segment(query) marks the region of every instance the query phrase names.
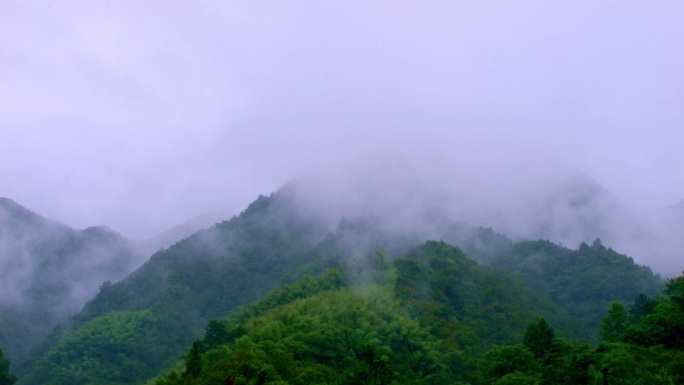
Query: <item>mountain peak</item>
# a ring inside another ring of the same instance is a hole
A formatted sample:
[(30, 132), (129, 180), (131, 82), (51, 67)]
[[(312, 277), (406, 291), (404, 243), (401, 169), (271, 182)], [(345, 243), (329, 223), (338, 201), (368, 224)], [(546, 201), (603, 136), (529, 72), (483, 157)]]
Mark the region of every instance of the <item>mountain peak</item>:
[(10, 198), (0, 197), (0, 225), (10, 224), (9, 225), (27, 224), (34, 225), (45, 224), (48, 220), (19, 204)]
[(13, 200), (9, 198), (5, 197), (0, 197), (0, 207), (6, 208), (10, 208), (14, 207), (23, 208), (22, 206), (17, 203)]

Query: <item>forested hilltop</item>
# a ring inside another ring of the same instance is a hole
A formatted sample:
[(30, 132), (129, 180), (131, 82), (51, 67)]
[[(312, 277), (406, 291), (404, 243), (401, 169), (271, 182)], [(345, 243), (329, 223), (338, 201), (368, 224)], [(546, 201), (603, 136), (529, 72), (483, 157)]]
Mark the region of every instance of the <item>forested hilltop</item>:
[[(422, 234), (389, 230), (376, 218), (341, 219), (334, 223), (309, 211), (286, 187), (268, 197), (261, 196), (241, 214), (156, 253), (142, 267), (120, 282), (103, 284), (99, 293), (81, 312), (57, 328), (23, 360), (12, 361), (20, 384), (97, 384), (188, 383), (370, 383), (412, 382), (441, 383), (486, 383), (481, 367), (484, 357), (498, 346), (513, 346), (524, 339), (528, 326), (543, 318), (567, 344), (599, 342), (600, 321), (614, 300), (629, 308), (636, 296), (653, 309), (667, 297), (653, 297), (663, 290), (664, 282), (650, 271), (597, 241), (574, 250), (545, 241), (513, 241), (488, 229), (473, 228), (460, 224), (440, 227), (438, 237), (447, 242), (420, 240)], [(524, 375), (539, 378), (536, 371), (520, 370)], [(192, 346), (184, 361), (177, 359)]]

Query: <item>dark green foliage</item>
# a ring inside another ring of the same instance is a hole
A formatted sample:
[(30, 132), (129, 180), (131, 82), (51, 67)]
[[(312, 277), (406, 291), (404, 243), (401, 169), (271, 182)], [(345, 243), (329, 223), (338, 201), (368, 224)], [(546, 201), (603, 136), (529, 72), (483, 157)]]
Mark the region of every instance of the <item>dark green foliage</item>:
[[(277, 289), (272, 292), (231, 319), (237, 322), (243, 322), (252, 317), (283, 304), (286, 304), (298, 299), (302, 299), (319, 293), (338, 289), (346, 287), (346, 283), (340, 271), (336, 269), (327, 272), (317, 279), (308, 275), (296, 282), (285, 286), (281, 289)], [(229, 326), (229, 330), (232, 330)]]
[(230, 335), (225, 322), (218, 320), (210, 320), (205, 330), (205, 336), (203, 342), (204, 350), (209, 350), (214, 348), (221, 344), (228, 342)]
[(645, 346), (651, 346), (662, 345), (670, 349), (684, 349), (684, 275), (673, 279), (669, 280), (661, 298), (657, 302), (652, 311), (648, 314), (641, 316), (638, 322), (632, 324), (627, 327), (621, 339), (626, 342), (634, 343)]
[(615, 301), (611, 303), (607, 316), (601, 320), (599, 332), (601, 337), (601, 340), (607, 342), (616, 342), (621, 339), (628, 324), (628, 317), (627, 312), (624, 306), (621, 302)]
[(519, 241), (507, 249), (501, 246), (501, 242), (496, 243), (500, 254), (490, 263), (505, 270), (514, 272), (522, 278), (526, 285), (552, 301), (570, 314), (580, 318), (590, 327), (592, 336), (598, 336), (599, 323), (605, 310), (612, 301), (631, 302), (639, 293), (650, 297), (663, 289), (663, 281), (646, 267), (636, 265), (632, 259), (602, 245), (599, 240), (589, 245), (583, 243), (578, 250), (573, 250), (545, 241)]
[[(248, 383), (285, 381), (289, 383), (388, 384), (393, 381), (417, 383), (470, 383), (477, 380), (475, 370), (477, 358), (486, 346), (513, 334), (520, 338), (525, 324), (538, 317), (536, 311), (559, 313), (553, 306), (527, 292), (521, 284), (494, 270), (482, 267), (469, 260), (456, 248), (441, 242), (428, 242), (388, 266), (376, 252), (368, 254), (365, 264), (373, 271), (384, 271), (394, 277), (394, 284), (382, 286), (365, 286), (359, 294), (346, 288), (340, 271), (334, 270), (317, 279), (307, 277), (272, 293), (254, 305), (224, 321), (211, 321), (202, 346), (212, 346), (205, 355), (200, 384)], [(173, 371), (156, 380), (157, 385), (182, 383), (183, 375)], [(506, 381), (522, 381), (528, 374), (513, 371)], [(496, 283), (507, 287), (492, 292), (490, 286)], [(509, 324), (520, 324), (516, 333)], [(525, 348), (535, 366), (534, 355)]]
[[(309, 277), (274, 292), (256, 304), (224, 321), (212, 321), (207, 328), (203, 346), (211, 347), (204, 355), (204, 364), (198, 384), (248, 383), (313, 383), (372, 384), (421, 380), (425, 383), (553, 384), (587, 383), (591, 376), (608, 376), (610, 365), (584, 345), (574, 347), (556, 338), (553, 330), (541, 315), (551, 317), (571, 326), (576, 325), (551, 304), (525, 290), (521, 283), (501, 272), (481, 267), (466, 258), (460, 250), (444, 243), (429, 241), (388, 266), (382, 254), (370, 253), (364, 263), (349, 267), (361, 275), (368, 274), (368, 270), (357, 270), (363, 264), (373, 271), (385, 272), (382, 282), (388, 282), (386, 277), (393, 276), (393, 286), (365, 288), (376, 298), (369, 305), (367, 297), (353, 294), (346, 288), (340, 272), (334, 270), (319, 279)], [(171, 370), (155, 384), (180, 384), (188, 378)], [(423, 343), (392, 342), (410, 335), (417, 336), (418, 330), (423, 330)], [(491, 344), (513, 342), (517, 339), (525, 342), (517, 346), (496, 348), (481, 356)], [(423, 357), (418, 366), (411, 357)], [(416, 345), (425, 349), (417, 356)], [(386, 322), (397, 323), (391, 327)], [(393, 337), (397, 330), (404, 330)], [(405, 329), (413, 322), (415, 326)]]
[(539, 365), (535, 359), (534, 354), (524, 345), (519, 344), (511, 346), (495, 347), (488, 351), (478, 362), (478, 366), (481, 373), (481, 384), (517, 383), (513, 381), (514, 377), (519, 383), (527, 383), (525, 382), (519, 382), (525, 379), (531, 383), (538, 383), (540, 376), (536, 374), (539, 369)]
[(184, 371), (182, 377), (185, 383), (194, 383), (200, 378), (202, 370), (202, 358), (201, 345), (200, 341), (195, 341), (192, 346), (189, 352), (186, 354), (185, 359), (186, 362)]
[[(684, 382), (684, 347), (678, 337), (684, 325), (684, 303), (680, 300), (684, 287), (684, 278), (680, 277), (669, 281), (662, 295), (652, 311), (642, 312), (642, 316), (629, 318), (624, 306), (619, 302), (613, 302), (601, 324), (601, 336), (605, 342), (594, 348), (587, 345), (573, 346), (557, 339), (553, 339), (549, 353), (536, 354), (536, 367), (524, 365), (520, 358), (512, 358), (510, 354), (501, 359), (495, 358), (503, 355), (502, 351), (515, 349), (515, 346), (491, 349), (481, 360), (480, 372), (486, 383), (508, 383), (506, 377), (511, 373), (516, 373), (516, 380), (528, 376), (529, 383), (554, 384), (601, 384), (678, 384)], [(532, 334), (553, 335), (547, 332), (539, 334), (539, 329), (547, 330), (548, 325), (543, 326), (532, 324), (528, 330)], [(632, 308), (642, 307), (651, 300), (638, 295)], [(524, 338), (528, 342), (528, 332)], [(519, 352), (521, 358), (525, 355)], [(507, 359), (510, 363), (506, 367)]]
[(14, 384), (17, 380), (16, 376), (10, 371), (10, 360), (4, 357), (3, 351), (0, 347), (0, 385), (10, 385)]
[(630, 307), (629, 314), (629, 323), (638, 323), (644, 315), (652, 314), (659, 300), (655, 298), (649, 298), (641, 292), (634, 300)]
[[(392, 379), (417, 383), (444, 383), (439, 379), (454, 378), (440, 362), (442, 357), (437, 341), (412, 321), (386, 291), (379, 288), (375, 292), (362, 295), (347, 289), (326, 291), (281, 305), (245, 320), (243, 335), (230, 344), (222, 345), (205, 353), (200, 384), (250, 383), (286, 381), (291, 384), (333, 383), (368, 384), (389, 384)], [(156, 383), (165, 385), (173, 375), (168, 373)], [(245, 318), (242, 314), (228, 320), (230, 325)]]
[(149, 310), (142, 312), (115, 312), (93, 319), (74, 333), (65, 337), (42, 359), (37, 363), (35, 371), (26, 375), (27, 379), (21, 379), (27, 383), (50, 384), (87, 384), (101, 382), (112, 384), (128, 384), (140, 377), (151, 376), (156, 372), (154, 365), (160, 362), (146, 361), (147, 357), (153, 357), (159, 342), (165, 336), (153, 334), (157, 320)]
[(548, 379), (552, 381), (555, 380), (557, 384), (582, 384), (593, 383), (594, 378), (598, 373), (594, 371), (599, 356), (592, 347), (587, 344), (580, 344), (582, 345), (573, 346), (566, 350), (563, 355), (556, 356), (551, 363), (555, 366), (547, 366), (546, 373), (551, 374)]
[(369, 384), (373, 384), (386, 385), (391, 383), (396, 376), (389, 357), (381, 351), (372, 345), (367, 343), (360, 346), (360, 355), (362, 360), (347, 375), (347, 379), (350, 384), (358, 385)]
[(527, 328), (523, 337), (523, 344), (533, 353), (536, 358), (542, 358), (551, 354), (555, 335), (554, 331), (548, 324), (544, 318), (541, 318), (538, 322), (530, 324)]
[(459, 249), (442, 242), (429, 241), (417, 248), (407, 257), (396, 260), (396, 277), (395, 293), (434, 335), (452, 342), (463, 348), (479, 350), (490, 344), (506, 344), (521, 340), (526, 325), (540, 315), (551, 318), (561, 324), (565, 333), (574, 338), (581, 336), (582, 325), (575, 322), (551, 303), (525, 289), (521, 282), (510, 275), (490, 268), (483, 267), (468, 259)]

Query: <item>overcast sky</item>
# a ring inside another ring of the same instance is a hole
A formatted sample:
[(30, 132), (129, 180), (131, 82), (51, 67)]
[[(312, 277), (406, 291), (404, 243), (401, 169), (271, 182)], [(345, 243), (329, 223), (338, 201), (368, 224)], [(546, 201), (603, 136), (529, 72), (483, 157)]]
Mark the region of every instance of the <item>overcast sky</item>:
[(77, 228), (103, 223), (131, 237), (145, 237), (214, 208), (239, 212), (259, 194), (267, 194), (297, 176), (323, 173), (365, 154), (390, 151), (412, 159), (437, 156), (457, 163), (476, 158), (471, 165), (485, 172), (524, 154), (539, 154), (539, 159), (552, 159), (588, 173), (637, 212), (655, 209), (684, 200), (684, 3), (676, 1), (460, 2), (386, 2), (84, 1), (0, 1), (0, 193), (47, 217)]

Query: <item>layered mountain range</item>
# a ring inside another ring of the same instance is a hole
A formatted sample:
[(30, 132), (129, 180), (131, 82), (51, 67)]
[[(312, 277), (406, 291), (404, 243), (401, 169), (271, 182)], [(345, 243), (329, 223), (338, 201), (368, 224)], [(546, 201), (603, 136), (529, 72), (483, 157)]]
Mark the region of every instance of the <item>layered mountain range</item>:
[[(277, 289), (309, 276), (318, 277), (333, 269), (339, 271), (345, 286), (361, 288), (390, 283), (407, 262), (402, 262), (427, 240), (443, 240), (445, 247), (455, 247), (457, 268), (446, 279), (455, 286), (445, 292), (455, 316), (469, 327), (458, 332), (469, 336), (479, 352), (494, 344), (516, 343), (526, 324), (541, 316), (552, 321), (562, 335), (573, 341), (597, 341), (600, 317), (613, 300), (631, 302), (638, 294), (653, 296), (663, 288), (663, 279), (617, 250), (635, 244), (657, 244), (655, 233), (629, 213), (610, 192), (579, 172), (501, 184), (500, 189), (477, 195), (454, 180), (448, 182), (413, 171), (392, 159), (363, 167), (371, 171), (360, 177), (344, 171), (327, 178), (306, 178), (288, 184), (271, 195), (258, 197), (244, 212), (175, 243), (171, 240), (144, 263), (137, 245), (103, 226), (77, 231), (37, 215), (6, 198), (0, 199), (0, 277), (5, 295), (0, 300), (0, 345), (14, 362), (22, 384), (141, 383), (172, 367), (194, 339), (202, 338), (208, 321), (227, 317)], [(494, 306), (486, 313), (471, 312), (487, 304)], [(429, 290), (416, 281), (416, 291)], [(432, 275), (426, 264), (425, 280)]]

